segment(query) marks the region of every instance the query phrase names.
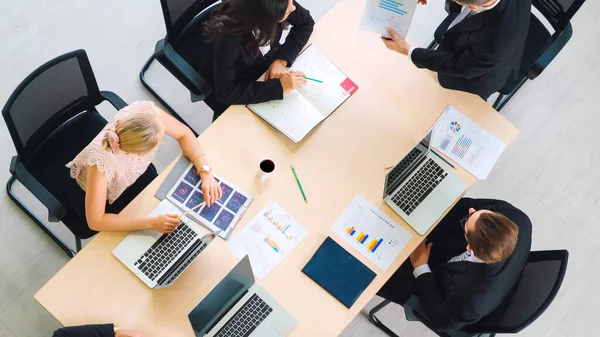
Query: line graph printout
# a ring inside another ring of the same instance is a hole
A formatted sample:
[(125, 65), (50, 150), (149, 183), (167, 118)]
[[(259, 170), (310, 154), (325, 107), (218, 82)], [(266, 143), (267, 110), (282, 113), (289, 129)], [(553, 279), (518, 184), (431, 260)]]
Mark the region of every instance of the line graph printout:
[(334, 223), (332, 230), (349, 244), (370, 260), (385, 272), (396, 259), (405, 246), (413, 236), (399, 225), (392, 220), (363, 197), (358, 194)]
[(491, 134), (481, 128), (467, 117), (450, 105), (438, 120), (434, 126), (431, 140), (433, 148), (442, 152), (479, 179), (486, 179), (505, 148), (505, 144)]
[(393, 28), (401, 37), (406, 38), (418, 1), (408, 0), (368, 0), (361, 22), (361, 28), (367, 30), (377, 33), (383, 36), (389, 37), (388, 28)]
[(284, 259), (304, 238), (309, 233), (298, 223), (282, 208), (276, 202), (271, 202), (260, 211), (230, 242), (227, 246), (236, 258), (241, 259), (248, 254), (255, 276), (261, 280)]

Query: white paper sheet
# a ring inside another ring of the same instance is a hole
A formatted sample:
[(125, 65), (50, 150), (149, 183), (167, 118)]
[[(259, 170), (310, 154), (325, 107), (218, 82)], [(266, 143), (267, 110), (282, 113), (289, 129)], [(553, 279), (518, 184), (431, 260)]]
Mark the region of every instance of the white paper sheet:
[(226, 247), (239, 259), (241, 259), (248, 254), (255, 276), (261, 280), (284, 259), (308, 234), (306, 230), (297, 222), (282, 208), (276, 203), (272, 201), (251, 220), (229, 243)]
[(445, 154), (472, 174), (479, 179), (486, 179), (500, 156), (504, 150), (506, 145), (494, 136), (481, 128), (467, 117), (450, 105), (434, 126), (431, 142), (432, 147)]
[(386, 37), (390, 37), (387, 29), (392, 27), (401, 37), (406, 38), (417, 5), (417, 1), (413, 0), (368, 0), (361, 22), (361, 28), (367, 30), (372, 31)]
[(359, 195), (355, 197), (348, 207), (344, 211), (332, 226), (332, 230), (346, 241), (380, 268), (385, 271), (389, 268), (412, 237), (412, 235), (369, 202), (363, 197)]

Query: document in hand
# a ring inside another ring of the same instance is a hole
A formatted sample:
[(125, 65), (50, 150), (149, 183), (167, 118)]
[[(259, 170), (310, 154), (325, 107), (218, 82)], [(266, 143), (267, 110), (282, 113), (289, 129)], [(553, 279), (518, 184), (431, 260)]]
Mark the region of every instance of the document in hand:
[(372, 31), (386, 37), (390, 37), (387, 28), (393, 28), (401, 37), (406, 38), (418, 1), (412, 0), (368, 0), (361, 22), (361, 28), (367, 30)]
[(284, 94), (284, 99), (280, 101), (273, 101), (257, 104), (251, 104), (247, 107), (296, 143), (300, 142), (307, 134), (330, 115), (353, 94), (358, 90), (358, 86), (353, 82), (328, 59), (312, 44), (299, 55), (291, 70), (303, 72), (307, 77), (312, 79), (303, 88)]

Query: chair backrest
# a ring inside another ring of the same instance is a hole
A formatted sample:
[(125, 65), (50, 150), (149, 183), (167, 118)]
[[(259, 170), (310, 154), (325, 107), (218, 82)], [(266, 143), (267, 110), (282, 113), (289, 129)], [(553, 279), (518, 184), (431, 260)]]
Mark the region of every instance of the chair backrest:
[(556, 32), (561, 32), (567, 25), (586, 0), (533, 0), (532, 4), (549, 22), (552, 25)]
[(85, 50), (77, 50), (58, 57), (42, 65), (27, 77), (15, 90), (8, 100), (2, 111), (3, 116), (18, 154), (22, 162), (26, 164), (36, 150), (52, 132), (65, 122), (83, 111), (92, 109), (102, 101), (99, 89)]
[(173, 44), (188, 25), (193, 20), (196, 15), (200, 13), (205, 9), (214, 4), (218, 0), (161, 0), (161, 5), (167, 33), (167, 37), (166, 38), (169, 43)]
[(537, 319), (548, 307), (554, 299), (560, 288), (565, 275), (568, 261), (568, 252), (564, 249), (554, 251), (541, 251), (531, 252), (520, 279), (513, 290), (512, 294), (491, 314), (464, 330), (482, 333), (518, 333)]

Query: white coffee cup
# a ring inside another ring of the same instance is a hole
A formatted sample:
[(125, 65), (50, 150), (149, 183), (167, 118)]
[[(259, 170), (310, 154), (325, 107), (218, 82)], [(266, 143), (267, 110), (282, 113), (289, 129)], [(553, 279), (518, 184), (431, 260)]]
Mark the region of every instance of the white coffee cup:
[(260, 179), (261, 184), (265, 184), (263, 183), (274, 173), (275, 169), (275, 162), (269, 159), (265, 159), (260, 162), (259, 166), (258, 175)]

